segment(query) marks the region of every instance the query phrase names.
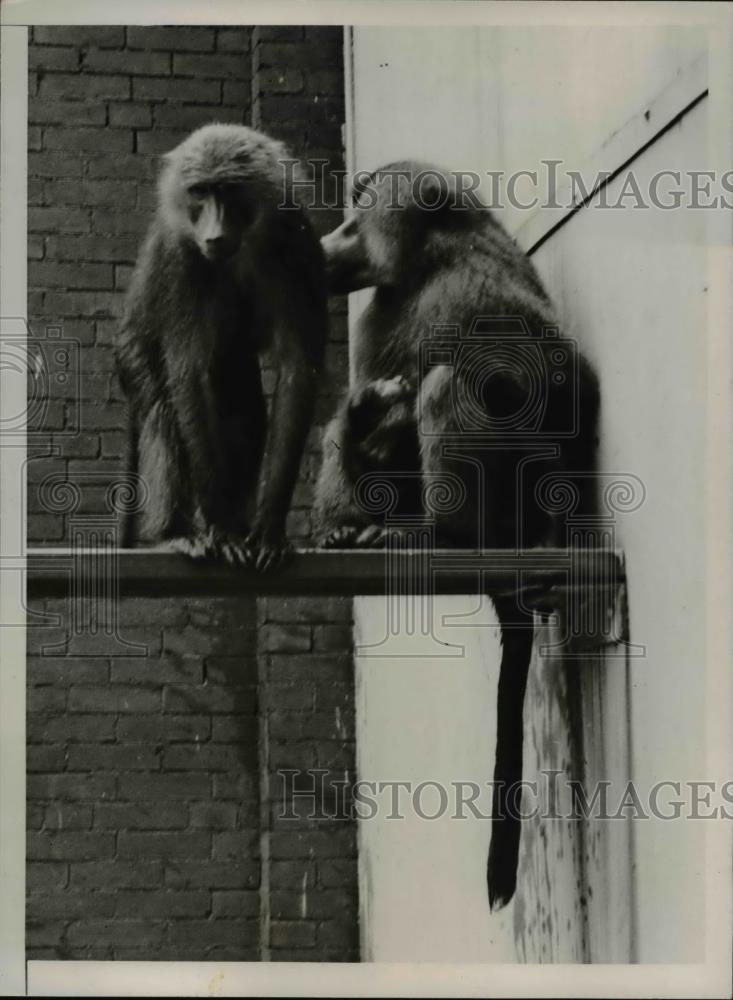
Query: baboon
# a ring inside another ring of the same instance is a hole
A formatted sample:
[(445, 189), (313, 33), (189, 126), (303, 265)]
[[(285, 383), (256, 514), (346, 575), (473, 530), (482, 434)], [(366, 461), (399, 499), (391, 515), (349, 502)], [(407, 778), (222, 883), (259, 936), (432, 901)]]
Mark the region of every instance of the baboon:
[[(157, 209), (131, 279), (117, 342), (117, 370), (129, 407), (128, 470), (141, 475), (149, 495), (143, 512), (124, 523), (122, 545), (161, 541), (193, 557), (213, 556), (266, 569), (278, 563), (286, 550), (285, 523), (313, 409), (315, 391), (320, 376), (327, 328), (327, 303), (322, 250), (302, 207), (293, 202), (292, 179), (286, 184), (282, 162), (290, 158), (284, 145), (248, 127), (215, 123), (199, 128), (163, 158)], [(278, 375), (269, 419), (261, 381), (260, 356), (270, 350)]]
[[(532, 263), (473, 192), (461, 192), (459, 177), (429, 165), (406, 161), (381, 168), (355, 184), (353, 208), (343, 225), (322, 239), (331, 291), (341, 293), (374, 286), (373, 296), (359, 319), (355, 342), (355, 379), (348, 398), (355, 400), (368, 385), (401, 377), (416, 387), (413, 415), (418, 447), (412, 461), (427, 482), (443, 476), (461, 485), (457, 502), (430, 512), (436, 546), (517, 548), (564, 544), (564, 524), (541, 503), (540, 487), (546, 474), (566, 476), (593, 471), (599, 398), (598, 381), (588, 363), (561, 333), (553, 306)], [(522, 776), (523, 705), (533, 640), (533, 617), (519, 595), (494, 599), (502, 634), (491, 836), (487, 872), (490, 908), (504, 907), (515, 891), (521, 825), (513, 802)], [(348, 461), (352, 430), (347, 399), (324, 435), (324, 459), (317, 487), (316, 520), (324, 545), (382, 545), (387, 532), (358, 506)], [(579, 509), (592, 510), (592, 492), (579, 477)], [(373, 429), (374, 434), (389, 433), (387, 424)]]
[[(319, 495), (322, 502), (331, 504), (331, 510), (319, 510), (319, 518), (341, 523), (342, 527), (334, 529), (323, 541), (326, 548), (376, 544), (385, 530), (383, 523), (366, 513), (354, 493), (354, 487), (367, 476), (374, 475), (378, 483), (393, 492), (396, 501), (390, 513), (396, 517), (418, 517), (421, 512), (421, 482), (419, 447), (415, 414), (415, 386), (399, 374), (391, 379), (379, 379), (363, 384), (345, 397), (338, 412), (324, 432), (324, 461), (320, 475)], [(332, 476), (342, 477), (337, 489)]]

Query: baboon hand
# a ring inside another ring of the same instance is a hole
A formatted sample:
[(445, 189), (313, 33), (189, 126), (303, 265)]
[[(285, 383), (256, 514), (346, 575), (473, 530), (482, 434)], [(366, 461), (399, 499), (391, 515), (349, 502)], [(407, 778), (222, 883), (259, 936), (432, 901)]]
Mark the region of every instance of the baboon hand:
[(244, 541), (244, 565), (255, 568), (258, 572), (266, 572), (277, 568), (287, 561), (292, 555), (292, 548), (283, 531), (270, 528), (255, 526)]
[(321, 539), (320, 543), (320, 547), (324, 549), (330, 549), (351, 548), (355, 546), (357, 536), (360, 529), (352, 525), (344, 525), (333, 530)]

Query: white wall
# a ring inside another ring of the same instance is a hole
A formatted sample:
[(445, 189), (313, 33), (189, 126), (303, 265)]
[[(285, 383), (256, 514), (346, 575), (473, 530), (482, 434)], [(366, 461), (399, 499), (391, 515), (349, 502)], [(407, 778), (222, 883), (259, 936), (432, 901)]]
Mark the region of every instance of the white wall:
[[(627, 556), (632, 641), (646, 646), (645, 658), (631, 662), (633, 776), (643, 791), (657, 780), (693, 778), (704, 771), (705, 685), (699, 681), (705, 655), (703, 519), (706, 335), (706, 235), (704, 213), (584, 209), (546, 243), (535, 259), (568, 327), (599, 368), (603, 394), (602, 465), (605, 470), (637, 475), (648, 490), (641, 510), (619, 521), (619, 537)], [(630, 29), (354, 29), (354, 165), (366, 169), (406, 156), (432, 160), (447, 167), (486, 170), (535, 169), (541, 158), (563, 158), (576, 169), (702, 51), (705, 38), (688, 28)], [(363, 932), (372, 959), (503, 961), (508, 957), (506, 925), (489, 916), (478, 899), (489, 831), (454, 826), (440, 832), (372, 822), (361, 827), (366, 895)], [(358, 659), (360, 777), (490, 774), (495, 722), (486, 709), (494, 702), (499, 648), (475, 630), (459, 668), (400, 658), (413, 640), (378, 662)], [(637, 957), (643, 961), (689, 961), (701, 957), (704, 939), (702, 879), (704, 851), (698, 824), (649, 822), (635, 824), (637, 912)], [(641, 179), (662, 168), (705, 168), (707, 105), (703, 102), (635, 165)], [(361, 641), (379, 632), (384, 604), (356, 602)], [(527, 213), (506, 211), (504, 223), (516, 232)]]
[[(590, 208), (579, 214), (536, 254), (536, 264), (557, 301), (569, 332), (576, 335), (602, 375), (601, 468), (612, 472), (636, 474), (646, 484), (646, 501), (638, 511), (618, 518), (618, 537), (628, 563), (631, 640), (646, 647), (644, 656), (630, 660), (633, 777), (642, 792), (661, 780), (697, 780), (705, 771), (706, 554), (704, 544), (706, 456), (706, 374), (709, 348), (706, 291), (708, 281), (707, 214), (703, 209), (622, 211)], [(635, 824), (640, 960), (687, 961), (703, 958), (704, 823), (650, 820)], [(673, 163), (676, 169), (699, 169), (700, 151), (706, 148), (707, 107), (703, 102), (633, 165), (642, 190), (650, 176)], [(610, 204), (618, 193), (618, 184), (611, 186)]]

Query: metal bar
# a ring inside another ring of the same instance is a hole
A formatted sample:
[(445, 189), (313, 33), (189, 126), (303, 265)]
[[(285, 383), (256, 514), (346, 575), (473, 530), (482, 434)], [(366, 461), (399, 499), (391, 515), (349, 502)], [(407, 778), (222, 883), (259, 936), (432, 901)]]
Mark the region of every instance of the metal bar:
[[(620, 554), (610, 549), (452, 550), (410, 551), (334, 550), (299, 550), (283, 569), (265, 574), (216, 562), (200, 562), (160, 549), (119, 550), (113, 554), (108, 568), (117, 575), (121, 596), (208, 596), (232, 594), (259, 596), (372, 595), (418, 593), (453, 594), (480, 592), (494, 593), (518, 589), (543, 593), (580, 584), (616, 585), (625, 577)], [(70, 592), (72, 576), (81, 554), (73, 549), (44, 548), (29, 550), (27, 560), (4, 560), (2, 570), (26, 571), (29, 597), (64, 596)]]

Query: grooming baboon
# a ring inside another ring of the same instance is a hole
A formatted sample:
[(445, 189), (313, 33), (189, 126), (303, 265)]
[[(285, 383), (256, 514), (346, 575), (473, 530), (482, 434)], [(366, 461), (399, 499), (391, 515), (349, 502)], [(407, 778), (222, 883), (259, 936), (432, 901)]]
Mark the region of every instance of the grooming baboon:
[[(452, 175), (416, 162), (394, 163), (365, 178), (355, 190), (354, 208), (342, 226), (322, 239), (331, 291), (342, 293), (374, 285), (373, 297), (358, 321), (352, 400), (373, 382), (400, 376), (418, 387), (413, 410), (418, 447), (414, 461), (427, 483), (445, 477), (461, 485), (457, 502), (430, 513), (437, 546), (522, 548), (564, 543), (563, 525), (540, 502), (537, 492), (543, 476), (593, 470), (598, 406), (598, 382), (588, 364), (558, 331), (554, 309), (531, 262), (474, 194), (464, 196)], [(491, 909), (505, 905), (515, 892), (520, 824), (513, 806), (515, 785), (522, 777), (522, 710), (532, 646), (532, 615), (519, 598), (505, 595), (494, 601), (502, 630), (492, 831), (487, 877)], [(324, 436), (324, 460), (317, 488), (316, 517), (324, 545), (383, 545), (385, 532), (355, 501), (353, 476), (347, 462), (351, 429), (348, 402), (340, 410)], [(591, 490), (585, 490), (578, 507), (587, 510), (592, 506)]]
[[(118, 372), (130, 409), (130, 470), (142, 474), (149, 493), (144, 513), (124, 524), (123, 545), (169, 540), (173, 547), (194, 556), (222, 556), (232, 562), (253, 563), (263, 570), (279, 561), (285, 549), (285, 522), (311, 417), (327, 329), (326, 293), (321, 249), (302, 208), (277, 208), (293, 197), (281, 162), (289, 156), (283, 144), (244, 126), (213, 124), (198, 129), (165, 157), (159, 183), (159, 204), (131, 280), (117, 345)], [(279, 373), (269, 420), (261, 383), (260, 355), (270, 349)]]

